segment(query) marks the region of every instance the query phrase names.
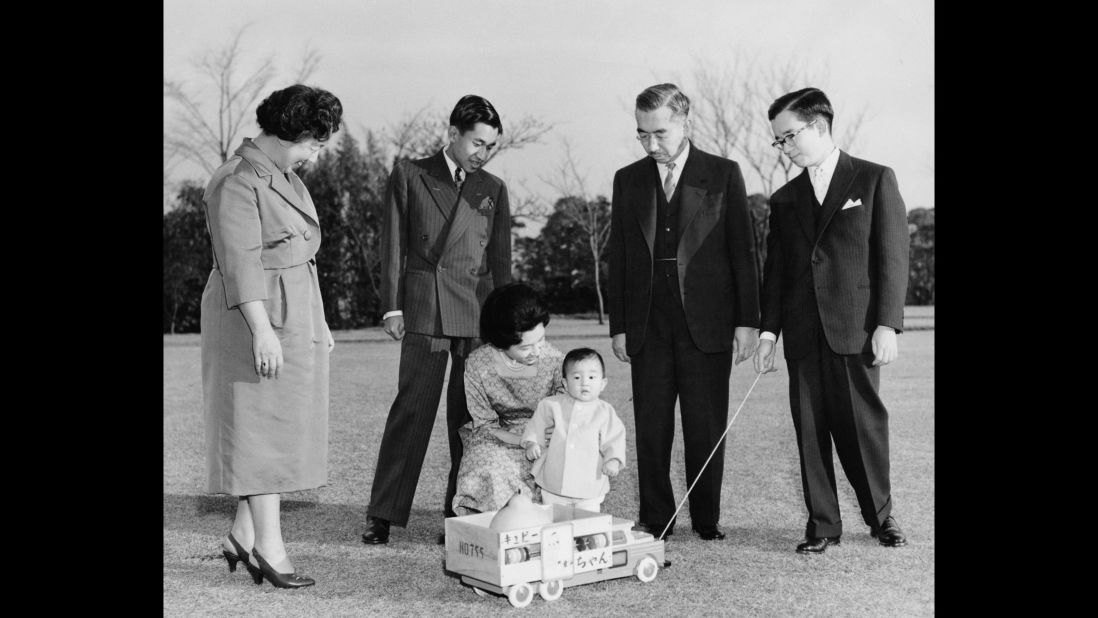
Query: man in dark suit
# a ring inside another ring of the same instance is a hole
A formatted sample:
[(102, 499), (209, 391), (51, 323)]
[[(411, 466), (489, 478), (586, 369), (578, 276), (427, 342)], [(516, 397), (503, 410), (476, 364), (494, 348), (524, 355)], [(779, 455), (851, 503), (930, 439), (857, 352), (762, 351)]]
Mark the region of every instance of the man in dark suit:
[(776, 338), (783, 333), (789, 376), (790, 404), (797, 438), (804, 496), (809, 515), (804, 542), (797, 546), (797, 553), (820, 553), (839, 543), (842, 529), (831, 448), (832, 438), (844, 471), (857, 495), (863, 519), (882, 546), (902, 546), (907, 540), (892, 515), (889, 473), (887, 412), (879, 396), (879, 367), (897, 359), (897, 333), (901, 332), (908, 275), (909, 241), (905, 207), (892, 169), (847, 155), (836, 147), (831, 134), (834, 112), (825, 94), (817, 88), (807, 88), (778, 97), (768, 111), (777, 146), (795, 164), (807, 170), (772, 194), (762, 299), (762, 333), (754, 362), (758, 372), (774, 371)]
[(700, 477), (703, 465), (725, 430), (728, 413), (729, 379), (732, 365), (753, 354), (759, 322), (758, 284), (752, 232), (742, 174), (737, 163), (702, 151), (688, 141), (690, 101), (674, 84), (661, 84), (646, 89), (636, 98), (637, 137), (648, 156), (619, 170), (614, 177), (609, 248), (609, 310), (613, 352), (621, 361), (630, 362), (635, 415), (640, 505), (637, 528), (659, 535), (671, 521), (666, 534), (672, 534), (676, 505), (670, 479), (670, 458), (675, 425), (675, 402), (680, 401), (687, 485), (696, 482), (688, 502), (693, 529), (705, 540), (725, 538), (718, 525), (724, 463), (722, 442)]
[(402, 342), (397, 395), (388, 415), (375, 470), (363, 542), (370, 544), (388, 543), (390, 524), (406, 526), (442, 391), (448, 355), (451, 366), (447, 396), (447, 426), (451, 463), (443, 510), (445, 517), (453, 516), (452, 501), (463, 447), (457, 429), (471, 419), (466, 406), (463, 375), (466, 355), (478, 345), (480, 307), (491, 290), (510, 281), (511, 234), (508, 195), (503, 180), (481, 169), (494, 153), (502, 134), (502, 123), (494, 107), (485, 98), (467, 94), (451, 112), (447, 147), (425, 159), (398, 161), (388, 181), (381, 259), (381, 296), (385, 333)]

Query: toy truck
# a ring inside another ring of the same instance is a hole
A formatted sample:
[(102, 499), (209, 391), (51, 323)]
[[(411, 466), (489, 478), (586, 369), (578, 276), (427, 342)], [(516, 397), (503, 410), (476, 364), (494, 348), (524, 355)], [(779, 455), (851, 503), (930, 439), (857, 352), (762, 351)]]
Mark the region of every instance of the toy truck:
[(664, 563), (665, 543), (647, 533), (631, 530), (633, 521), (562, 505), (538, 506), (547, 513), (551, 508), (551, 522), (510, 530), (498, 531), (488, 527), (497, 511), (447, 518), (445, 522), (445, 569), (460, 575), (463, 583), (471, 586), (477, 595), (486, 596), (488, 592), (504, 595), (514, 607), (525, 607), (531, 603), (535, 589), (545, 601), (558, 600), (566, 587), (634, 575), (642, 582), (652, 582)]

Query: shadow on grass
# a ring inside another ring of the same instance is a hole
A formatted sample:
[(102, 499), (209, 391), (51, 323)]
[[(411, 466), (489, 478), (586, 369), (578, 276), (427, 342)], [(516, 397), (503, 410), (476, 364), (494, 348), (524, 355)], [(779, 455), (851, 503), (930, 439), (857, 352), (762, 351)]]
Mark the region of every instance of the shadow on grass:
[[(366, 509), (364, 505), (333, 504), (283, 498), (281, 505), (283, 534), (287, 542), (301, 542), (358, 547), (366, 547), (360, 539), (365, 527)], [(208, 535), (216, 539), (226, 534), (235, 516), (238, 500), (235, 496), (215, 495), (187, 495), (163, 494), (164, 529)], [(436, 538), (443, 532), (444, 521), (441, 510), (412, 509), (407, 528), (393, 526), (391, 533), (391, 544), (438, 547)]]
[[(321, 503), (314, 501), (283, 499), (282, 504), (282, 528), (287, 541), (360, 548), (370, 548), (360, 541), (365, 528), (365, 506)], [(227, 532), (237, 509), (237, 497), (216, 495), (182, 495), (164, 494), (164, 529), (211, 536), (211, 540), (218, 539)], [(801, 531), (785, 528), (725, 527), (726, 539), (722, 541), (703, 542), (687, 525), (669, 537), (669, 544), (675, 548), (688, 549), (735, 547), (767, 553), (771, 552), (790, 553), (797, 543), (801, 542)], [(392, 526), (390, 548), (442, 548), (436, 542), (445, 522), (440, 511), (416, 509), (411, 512), (408, 528)]]

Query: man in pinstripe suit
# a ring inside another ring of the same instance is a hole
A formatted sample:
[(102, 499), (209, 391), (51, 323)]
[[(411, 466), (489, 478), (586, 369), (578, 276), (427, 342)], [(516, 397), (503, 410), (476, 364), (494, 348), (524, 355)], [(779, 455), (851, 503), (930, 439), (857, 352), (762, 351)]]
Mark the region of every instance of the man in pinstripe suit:
[(462, 451), (458, 428), (470, 420), (464, 392), (464, 359), (478, 344), (480, 305), (491, 290), (510, 281), (511, 234), (508, 195), (503, 180), (481, 169), (495, 152), (503, 131), (500, 117), (486, 98), (467, 94), (451, 112), (447, 147), (429, 158), (396, 162), (388, 184), (383, 228), (381, 297), (385, 332), (401, 343), (397, 396), (389, 412), (377, 460), (363, 541), (369, 544), (388, 543), (390, 524), (406, 526), (442, 391), (448, 357), (451, 365), (446, 406), (451, 465), (443, 509), (445, 516), (454, 516), (451, 505)]
[(891, 514), (887, 411), (879, 396), (879, 367), (896, 359), (908, 278), (909, 240), (905, 209), (893, 169), (849, 156), (837, 148), (831, 135), (834, 112), (825, 94), (817, 88), (807, 88), (778, 97), (768, 110), (775, 139), (774, 145), (805, 171), (772, 194), (763, 287), (760, 343), (754, 360), (757, 372), (774, 371), (776, 337), (784, 333), (791, 408), (800, 457), (803, 492), (809, 516), (803, 541), (795, 551), (813, 555), (839, 543), (842, 532), (831, 447), (832, 439), (846, 476), (855, 490), (863, 519), (882, 546), (904, 546), (907, 539)]

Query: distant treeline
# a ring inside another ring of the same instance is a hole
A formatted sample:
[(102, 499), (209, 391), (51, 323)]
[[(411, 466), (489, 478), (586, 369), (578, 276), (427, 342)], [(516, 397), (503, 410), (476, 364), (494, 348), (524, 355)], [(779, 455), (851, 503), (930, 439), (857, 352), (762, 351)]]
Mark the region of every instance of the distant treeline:
[[(322, 244), (316, 259), (327, 322), (333, 330), (376, 326), (387, 308), (379, 306), (380, 267), (379, 253), (384, 194), (391, 163), (369, 138), (363, 149), (347, 134), (334, 150), (300, 173), (316, 205), (322, 231)], [(558, 198), (537, 237), (516, 236), (514, 240), (513, 276), (544, 292), (553, 314), (599, 314), (599, 305), (593, 266), (592, 236), (609, 222), (610, 202), (603, 195), (578, 206), (574, 197)], [(212, 257), (201, 198), (205, 187), (186, 181), (179, 189), (174, 207), (163, 218), (163, 333), (199, 332), (201, 295), (209, 275)], [(934, 305), (934, 209), (916, 208), (907, 213), (911, 240), (910, 275), (906, 303), (913, 305)], [(755, 193), (749, 197), (760, 270), (765, 256), (765, 239), (769, 210), (767, 197)], [(605, 252), (599, 249), (600, 285), (605, 295), (607, 266)], [(589, 217), (582, 221), (575, 215), (579, 207)], [(524, 223), (513, 219), (516, 233)]]

